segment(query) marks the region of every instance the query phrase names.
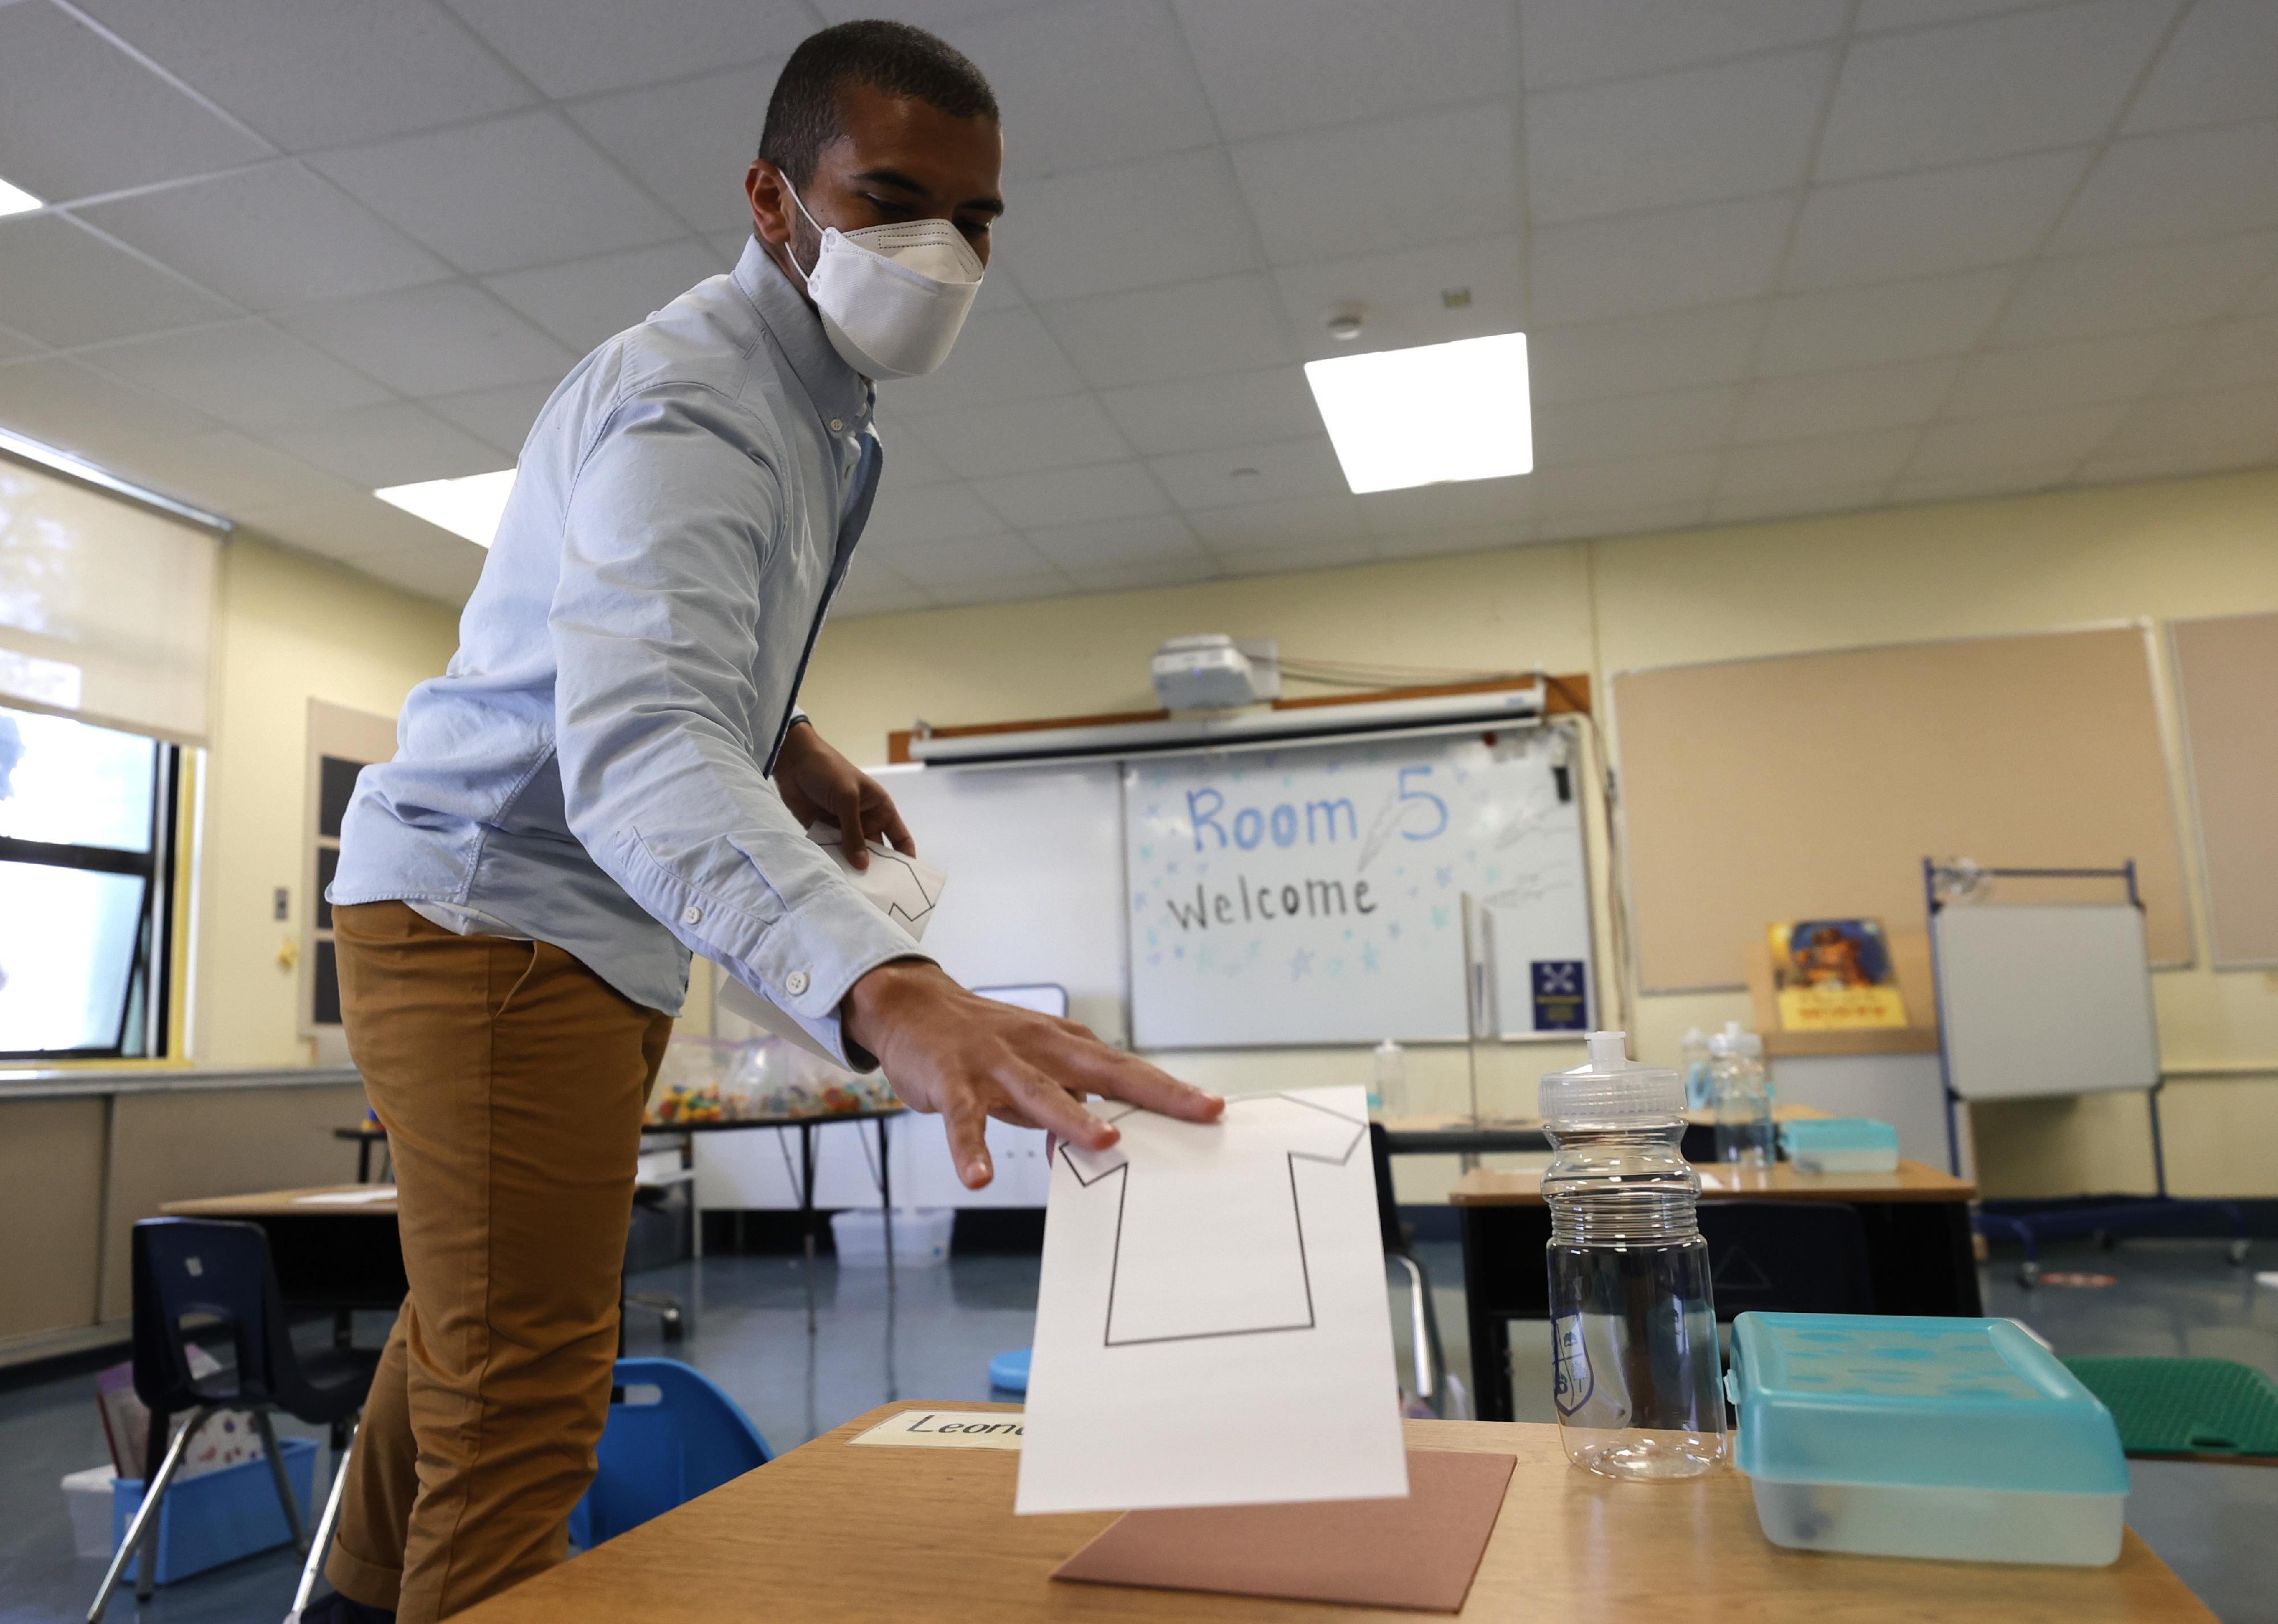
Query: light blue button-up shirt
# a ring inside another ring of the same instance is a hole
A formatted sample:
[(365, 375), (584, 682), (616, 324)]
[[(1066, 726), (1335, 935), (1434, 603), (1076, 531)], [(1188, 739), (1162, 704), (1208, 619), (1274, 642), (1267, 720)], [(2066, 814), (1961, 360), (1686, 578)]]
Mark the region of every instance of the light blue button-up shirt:
[(912, 938), (867, 903), (804, 833), (769, 780), (814, 642), (869, 512), (881, 463), (869, 385), (837, 355), (800, 290), (752, 242), (730, 275), (710, 278), (592, 353), (561, 384), (538, 416), (447, 673), (414, 689), (402, 711), (395, 759), (364, 769), (344, 822), (333, 903), (403, 900), (432, 917), (561, 946), (637, 1003), (677, 1013), (686, 994), (691, 951), (713, 958), (849, 1063), (837, 1014), (850, 985), (879, 963), (918, 954)]

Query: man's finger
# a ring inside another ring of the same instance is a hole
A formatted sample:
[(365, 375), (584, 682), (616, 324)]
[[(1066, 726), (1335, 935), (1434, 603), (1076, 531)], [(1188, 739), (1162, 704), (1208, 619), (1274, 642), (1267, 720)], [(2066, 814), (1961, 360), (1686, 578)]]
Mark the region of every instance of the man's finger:
[(998, 1080), (1025, 1116), (1062, 1140), (1088, 1149), (1102, 1150), (1120, 1138), (1120, 1131), (1089, 1113), (1065, 1089), (1046, 1074), (1023, 1061), (1014, 1060), (999, 1068)]
[(994, 1172), (985, 1140), (986, 1112), (968, 1090), (958, 1102), (945, 1108), (943, 1114), (946, 1135), (960, 1181), (969, 1189), (978, 1190), (990, 1183)]
[(882, 790), (878, 833), (897, 850), (906, 856), (914, 857), (917, 853), (917, 847), (891, 798)]
[(840, 827), (842, 848), (856, 871), (867, 871), (870, 859), (864, 835), (859, 790), (849, 789), (837, 808), (837, 820)]
[(1142, 1060), (1107, 1048), (1095, 1040), (1065, 1040), (1052, 1047), (1050, 1059), (1041, 1062), (1073, 1086), (1080, 1085), (1103, 1095), (1132, 1103), (1158, 1113), (1194, 1122), (1214, 1121), (1225, 1109), (1223, 1098), (1181, 1081)]

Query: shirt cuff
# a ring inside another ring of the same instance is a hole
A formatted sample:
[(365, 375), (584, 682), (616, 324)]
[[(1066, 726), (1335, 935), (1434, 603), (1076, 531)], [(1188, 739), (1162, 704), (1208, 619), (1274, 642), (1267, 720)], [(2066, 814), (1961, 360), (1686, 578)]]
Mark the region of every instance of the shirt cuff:
[(931, 960), (913, 938), (848, 887), (834, 886), (815, 896), (767, 929), (748, 961), (722, 960), (731, 974), (785, 1012), (837, 1062), (860, 1073), (876, 1070), (877, 1059), (845, 1037), (840, 1010), (852, 984), (878, 965), (898, 960)]

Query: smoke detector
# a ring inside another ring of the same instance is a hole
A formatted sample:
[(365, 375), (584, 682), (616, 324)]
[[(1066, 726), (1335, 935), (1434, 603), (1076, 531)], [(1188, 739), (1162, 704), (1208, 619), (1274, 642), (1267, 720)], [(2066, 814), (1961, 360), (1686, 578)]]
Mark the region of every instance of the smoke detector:
[(1326, 322), (1326, 329), (1332, 338), (1341, 342), (1350, 342), (1361, 335), (1365, 320), (1365, 308), (1356, 303), (1340, 307), (1330, 314)]

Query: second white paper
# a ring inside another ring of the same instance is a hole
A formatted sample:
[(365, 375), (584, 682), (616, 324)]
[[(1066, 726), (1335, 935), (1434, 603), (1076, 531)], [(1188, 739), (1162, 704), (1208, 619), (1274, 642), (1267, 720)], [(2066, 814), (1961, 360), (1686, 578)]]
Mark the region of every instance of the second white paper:
[(1220, 1123), (1189, 1125), (1101, 1100), (1087, 1108), (1122, 1130), (1120, 1142), (1100, 1153), (1059, 1146), (1052, 1170), (1016, 1510), (1021, 1513), (1404, 1497), (1408, 1489), (1364, 1090), (1356, 1086), (1231, 1098)]

